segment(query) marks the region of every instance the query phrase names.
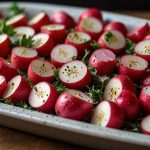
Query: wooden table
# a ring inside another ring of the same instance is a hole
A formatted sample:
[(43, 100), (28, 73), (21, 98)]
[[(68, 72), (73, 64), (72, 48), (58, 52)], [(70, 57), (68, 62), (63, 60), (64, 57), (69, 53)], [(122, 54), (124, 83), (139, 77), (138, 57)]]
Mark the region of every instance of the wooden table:
[[(31, 150), (29, 149), (36, 150), (87, 150), (89, 149), (73, 145), (66, 143), (62, 143), (64, 142), (57, 141), (50, 139), (48, 139), (40, 137), (25, 133), (10, 129), (4, 127), (0, 127), (0, 150)], [(136, 16), (147, 18), (149, 18), (150, 20), (150, 11), (145, 12), (141, 12), (135, 11), (137, 12), (127, 11), (118, 11), (121, 13)]]

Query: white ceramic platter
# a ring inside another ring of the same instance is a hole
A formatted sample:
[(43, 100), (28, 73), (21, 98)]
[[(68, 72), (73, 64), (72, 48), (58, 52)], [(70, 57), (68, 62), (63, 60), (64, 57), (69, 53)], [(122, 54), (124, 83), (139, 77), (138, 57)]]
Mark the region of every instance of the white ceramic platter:
[[(99, 127), (91, 124), (71, 120), (62, 118), (52, 115), (50, 115), (34, 111), (26, 110), (21, 108), (0, 103), (0, 124), (8, 127), (43, 136), (68, 142), (89, 147), (103, 150), (104, 149), (111, 150), (115, 149), (129, 150), (133, 149), (138, 150), (150, 149), (150, 136), (135, 133), (112, 129)], [(50, 15), (51, 11), (53, 11), (58, 9), (62, 9), (69, 13), (77, 19), (78, 15), (85, 9), (81, 8), (71, 7), (56, 5), (36, 3), (19, 3), (19, 5), (26, 8), (28, 14), (31, 16), (42, 10), (47, 11)], [(117, 14), (109, 12), (103, 12), (105, 20), (112, 20), (121, 21), (128, 25), (129, 27), (134, 26), (141, 24), (146, 21), (150, 23), (149, 20), (132, 17)], [(10, 3), (0, 3), (0, 9), (4, 12)]]

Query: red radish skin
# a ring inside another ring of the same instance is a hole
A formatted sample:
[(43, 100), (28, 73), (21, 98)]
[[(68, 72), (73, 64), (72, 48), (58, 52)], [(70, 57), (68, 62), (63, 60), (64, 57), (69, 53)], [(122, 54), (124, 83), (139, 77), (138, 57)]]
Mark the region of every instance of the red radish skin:
[(51, 62), (54, 66), (59, 67), (60, 67), (66, 63), (70, 62), (71, 61), (75, 59), (73, 58), (77, 58), (78, 54), (77, 53), (77, 49), (73, 46), (69, 44), (60, 44), (56, 46), (52, 49), (50, 57), (51, 58)]
[(0, 75), (0, 96), (1, 98), (3, 93), (7, 87), (6, 80), (4, 76)]
[(23, 37), (21, 36), (26, 35), (26, 37), (30, 37), (28, 36), (32, 37), (35, 33), (35, 30), (33, 28), (26, 26), (20, 26), (15, 28), (14, 29), (15, 33), (16, 32), (14, 36), (17, 37)]
[(27, 18), (25, 14), (20, 14), (16, 15), (12, 17), (6, 21), (6, 25), (9, 26), (17, 27), (22, 26), (26, 26), (27, 24)]
[(145, 40), (143, 41), (142, 41), (136, 44), (136, 47), (135, 45), (134, 51), (135, 55), (145, 59), (146, 60), (150, 63), (150, 40)]
[(142, 84), (143, 88), (145, 86), (150, 86), (150, 72), (148, 72), (145, 76), (142, 81)]
[(50, 20), (48, 14), (45, 12), (41, 12), (39, 13), (35, 16), (29, 20), (28, 25), (29, 26), (35, 30), (35, 31), (39, 32), (41, 27), (50, 23)]
[(124, 122), (124, 117), (122, 111), (114, 102), (108, 101), (102, 101), (102, 102), (98, 104), (92, 117), (91, 123), (99, 126), (104, 127), (119, 129), (123, 126)]
[(18, 75), (14, 77), (7, 83), (7, 87), (3, 94), (3, 99), (10, 99), (12, 103), (13, 102), (15, 104), (16, 104), (22, 101), (28, 101), (28, 97), (31, 90), (31, 88), (27, 81), (24, 79), (25, 78), (19, 75)]
[(150, 86), (146, 86), (142, 88), (139, 99), (140, 99), (140, 103), (142, 108), (142, 111), (146, 114), (150, 114)]
[(89, 60), (89, 65), (93, 67), (97, 70), (97, 74), (101, 76), (105, 75), (109, 75), (112, 74), (112, 73), (116, 67), (116, 57), (114, 53), (109, 50), (105, 49), (99, 49), (95, 51), (94, 51)]
[(67, 13), (63, 11), (59, 11), (61, 10), (57, 11), (56, 11), (51, 14), (50, 19), (53, 24), (61, 24), (66, 26), (64, 27), (68, 28), (66, 29), (74, 27), (76, 23), (75, 22), (73, 18)]
[(84, 32), (90, 35), (93, 40), (97, 40), (100, 35), (101, 34), (103, 29), (103, 25), (101, 21), (94, 17), (90, 17), (88, 18), (82, 19), (76, 27), (76, 31)]
[(55, 110), (55, 104), (58, 97), (57, 91), (52, 85), (47, 82), (39, 82), (41, 83), (36, 84), (32, 90), (31, 91), (29, 95), (29, 97), (28, 101), (31, 107), (43, 112), (47, 113), (51, 112)]
[(124, 50), (126, 44), (126, 40), (125, 37), (120, 31), (116, 30), (112, 29), (114, 30), (110, 30), (103, 33), (98, 40), (98, 44), (103, 48), (110, 49), (113, 53), (118, 54), (122, 53)]
[(1, 56), (0, 59), (0, 75), (2, 75), (6, 78), (6, 82), (7, 82), (12, 78), (17, 75), (18, 75), (18, 73), (16, 67), (12, 64), (11, 64), (3, 58)]
[(150, 135), (150, 115), (149, 115), (145, 117), (144, 117), (141, 122), (141, 130), (143, 134)]
[(93, 107), (93, 102), (87, 95), (82, 92), (81, 91), (68, 89), (59, 96), (56, 103), (55, 108), (56, 114), (61, 117), (68, 118), (76, 120), (81, 120), (90, 112)]
[(74, 60), (74, 61), (67, 63), (62, 66), (59, 71), (59, 77), (60, 79), (63, 83), (65, 85), (69, 88), (74, 89), (83, 89), (90, 84), (91, 80), (91, 76), (89, 71), (87, 67), (82, 61)]
[(11, 44), (9, 37), (5, 34), (0, 34), (0, 57), (7, 57), (9, 55), (10, 51), (10, 42)]
[(83, 12), (81, 13), (79, 17), (79, 21), (81, 21), (81, 20), (86, 18), (93, 17), (97, 18), (102, 21), (103, 19), (102, 14), (100, 10), (96, 8), (90, 8), (88, 9), (87, 9)]
[(130, 121), (134, 120), (138, 115), (139, 111), (139, 102), (135, 94), (130, 91), (129, 91), (125, 89), (124, 91), (123, 89), (121, 93), (115, 101), (116, 104), (122, 109), (124, 114), (125, 120)]
[(119, 73), (122, 74), (128, 75), (132, 80), (137, 81), (143, 78), (146, 73), (147, 68), (148, 66), (148, 62), (144, 59), (140, 57), (131, 55), (125, 55), (121, 57), (119, 64)]
[(144, 23), (146, 24), (143, 24), (135, 28), (129, 32), (127, 36), (128, 36), (129, 39), (136, 43), (144, 39), (144, 37), (148, 34), (150, 29), (149, 30), (149, 26), (148, 23)]
[(150, 40), (150, 33), (144, 37), (144, 40)]
[(43, 57), (49, 57), (51, 50), (54, 48), (55, 44), (53, 40), (48, 34), (43, 33), (39, 33), (37, 34), (33, 37), (33, 41), (34, 40), (32, 48), (36, 49), (39, 55)]
[(124, 33), (125, 37), (127, 33), (127, 29), (125, 25), (121, 22), (112, 22), (108, 24), (104, 27), (104, 32), (114, 29), (119, 31), (122, 32), (123, 35)]
[(132, 92), (133, 93), (135, 93), (135, 87), (133, 82), (128, 76), (124, 75), (117, 75), (115, 76), (109, 81), (105, 87), (104, 92), (104, 96), (103, 98), (110, 101), (115, 101), (122, 92), (124, 90), (128, 90)]
[(85, 50), (86, 49), (90, 48), (91, 38), (89, 35), (83, 32), (71, 32), (71, 33), (67, 35), (65, 42), (65, 44), (70, 44), (77, 48), (78, 52), (78, 56), (82, 56), (84, 54)]
[(51, 38), (52, 37), (56, 44), (57, 43), (63, 43), (65, 41), (66, 33), (66, 29), (64, 25), (56, 24), (49, 24), (51, 25), (46, 25), (41, 27), (41, 32), (44, 33), (48, 34)]
[(35, 59), (37, 60), (33, 60), (30, 64), (28, 70), (28, 77), (31, 81), (31, 82), (35, 84), (43, 81), (50, 82), (52, 82), (54, 79), (54, 72), (56, 69), (54, 65), (53, 65), (49, 62), (45, 60), (41, 59)]
[(29, 66), (31, 62), (37, 58), (38, 54), (36, 50), (31, 48), (23, 47), (16, 47), (12, 49), (11, 58), (11, 63), (18, 69), (22, 71), (27, 71)]

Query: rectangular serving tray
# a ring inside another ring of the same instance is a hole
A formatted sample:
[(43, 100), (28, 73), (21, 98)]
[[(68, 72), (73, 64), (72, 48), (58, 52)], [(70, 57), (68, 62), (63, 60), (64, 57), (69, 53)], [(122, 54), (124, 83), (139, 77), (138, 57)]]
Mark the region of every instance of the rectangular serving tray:
[[(116, 149), (129, 150), (141, 150), (150, 149), (150, 136), (143, 135), (141, 134), (124, 131), (106, 128), (99, 127), (91, 124), (58, 117), (50, 114), (46, 114), (39, 112), (23, 109), (21, 108), (0, 103), (0, 125), (6, 126), (12, 128), (23, 131), (46, 137), (60, 140), (92, 148), (110, 150)], [(26, 8), (27, 12), (30, 16), (34, 15), (43, 10), (49, 13), (49, 14), (53, 11), (59, 9), (65, 10), (66, 12), (70, 13), (76, 20), (79, 15), (85, 8), (81, 8), (56, 5), (49, 4), (35, 3), (19, 3), (19, 5)], [(144, 22), (150, 22), (149, 20), (126, 16), (104, 11), (103, 14), (105, 20), (111, 20), (124, 22), (129, 28), (143, 23)], [(10, 4), (10, 3), (5, 2), (0, 4), (0, 10), (5, 13), (6, 9)]]

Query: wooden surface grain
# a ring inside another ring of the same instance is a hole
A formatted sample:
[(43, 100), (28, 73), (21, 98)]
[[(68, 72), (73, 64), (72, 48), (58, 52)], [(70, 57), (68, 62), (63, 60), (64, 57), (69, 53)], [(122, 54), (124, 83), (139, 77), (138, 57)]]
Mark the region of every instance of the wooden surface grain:
[[(48, 139), (44, 138), (29, 134), (18, 131), (11, 129), (6, 128), (4, 127), (0, 127), (0, 150), (87, 150), (87, 148), (85, 148), (78, 146), (73, 145), (50, 139)], [(133, 11), (135, 12), (129, 11), (121, 11), (118, 13), (121, 13), (136, 16), (150, 19), (150, 11), (145, 12)]]

